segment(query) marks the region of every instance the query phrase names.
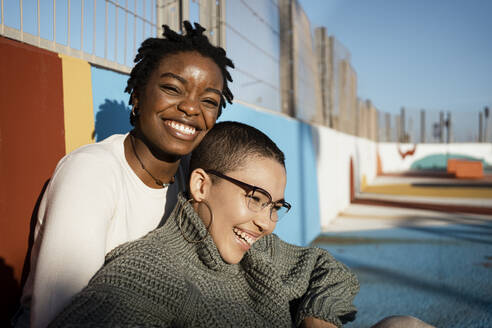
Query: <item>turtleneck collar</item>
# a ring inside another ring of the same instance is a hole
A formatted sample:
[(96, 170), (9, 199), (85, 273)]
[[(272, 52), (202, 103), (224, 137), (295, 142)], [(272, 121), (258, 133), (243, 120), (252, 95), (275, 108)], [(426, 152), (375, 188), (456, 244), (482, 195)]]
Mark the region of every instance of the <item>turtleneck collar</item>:
[[(240, 270), (240, 265), (236, 264), (227, 264), (222, 258), (210, 234), (208, 233), (207, 228), (184, 193), (180, 193), (178, 196), (178, 202), (173, 213), (168, 221), (173, 221), (182, 237), (185, 242), (195, 249), (201, 262), (212, 270), (232, 274), (237, 274)], [(197, 241), (196, 243), (189, 241)], [(212, 220), (212, 226), (214, 223)]]

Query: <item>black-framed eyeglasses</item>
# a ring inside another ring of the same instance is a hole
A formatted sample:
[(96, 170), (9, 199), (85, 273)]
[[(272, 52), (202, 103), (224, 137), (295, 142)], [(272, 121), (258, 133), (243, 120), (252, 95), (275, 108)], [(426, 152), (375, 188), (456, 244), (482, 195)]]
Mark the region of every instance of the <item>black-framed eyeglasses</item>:
[(276, 201), (272, 201), (272, 198), (268, 191), (256, 186), (251, 185), (236, 179), (223, 174), (217, 171), (213, 170), (204, 170), (208, 173), (224, 179), (242, 188), (246, 191), (245, 200), (246, 198), (246, 204), (249, 209), (254, 212), (258, 212), (264, 209), (265, 207), (270, 206), (270, 219), (275, 222), (276, 222), (287, 213), (291, 209), (291, 205), (287, 202), (283, 200)]

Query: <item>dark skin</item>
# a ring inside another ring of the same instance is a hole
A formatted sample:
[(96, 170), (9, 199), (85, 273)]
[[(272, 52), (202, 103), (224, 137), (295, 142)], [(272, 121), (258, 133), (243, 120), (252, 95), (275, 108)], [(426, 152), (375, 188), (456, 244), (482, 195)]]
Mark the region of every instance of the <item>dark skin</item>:
[[(206, 134), (214, 125), (217, 119), (223, 85), (223, 76), (218, 66), (210, 59), (194, 51), (172, 54), (162, 59), (159, 65), (152, 73), (146, 85), (138, 89), (133, 98), (138, 117), (132, 133), (135, 143), (135, 149), (147, 170), (151, 172), (154, 177), (166, 183), (171, 182), (178, 169), (181, 157), (190, 153), (201, 141)], [(163, 188), (156, 184), (155, 180), (142, 168), (133, 150), (130, 134), (124, 141), (125, 157), (131, 168), (146, 185), (152, 188)], [(336, 327), (331, 324), (315, 318), (309, 317), (303, 321), (302, 327)]]
[[(181, 157), (190, 153), (200, 142), (208, 131), (212, 128), (216, 121), (220, 103), (223, 84), (223, 79), (220, 69), (210, 58), (204, 57), (196, 52), (182, 52), (166, 56), (152, 73), (146, 86), (138, 89), (134, 96), (135, 109), (138, 116), (133, 132), (136, 152), (146, 168), (156, 178), (166, 183), (170, 182), (178, 169)], [(155, 181), (141, 166), (133, 150), (129, 135), (124, 142), (125, 156), (130, 166), (140, 179), (148, 186), (152, 188), (160, 188)]]

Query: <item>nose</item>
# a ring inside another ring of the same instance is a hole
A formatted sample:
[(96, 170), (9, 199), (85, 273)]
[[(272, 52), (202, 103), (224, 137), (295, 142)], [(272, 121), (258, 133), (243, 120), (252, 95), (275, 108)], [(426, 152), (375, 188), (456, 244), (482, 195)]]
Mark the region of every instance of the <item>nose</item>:
[(253, 221), (253, 223), (257, 226), (259, 231), (262, 232), (268, 231), (270, 229), (270, 225), (274, 223), (270, 220), (270, 206), (267, 206), (260, 211), (256, 213), (255, 214)]
[(178, 103), (178, 110), (184, 113), (189, 116), (198, 115), (200, 110), (199, 107), (199, 102), (195, 99), (192, 97), (187, 97), (187, 98)]

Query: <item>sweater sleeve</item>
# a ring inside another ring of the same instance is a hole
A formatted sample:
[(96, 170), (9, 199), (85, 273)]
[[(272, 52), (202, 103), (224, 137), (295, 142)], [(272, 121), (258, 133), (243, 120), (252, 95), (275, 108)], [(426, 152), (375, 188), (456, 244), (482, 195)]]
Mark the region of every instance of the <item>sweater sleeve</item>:
[(48, 327), (51, 328), (76, 327), (171, 327), (171, 323), (166, 323), (147, 310), (153, 306), (139, 299), (139, 302), (129, 301), (123, 297), (121, 291), (112, 288), (100, 289), (96, 290), (92, 289), (85, 290), (75, 297), (69, 307), (62, 311)]
[(81, 290), (93, 275), (104, 263), (107, 230), (115, 207), (117, 196), (114, 165), (108, 164), (108, 158), (94, 154), (84, 152), (68, 155), (59, 163), (43, 197), (38, 216), (36, 239), (33, 250), (33, 284), (31, 304), (31, 327), (45, 327), (63, 307), (67, 305), (72, 296)]
[(176, 266), (169, 265), (172, 261), (172, 257), (152, 241), (146, 238), (127, 243), (116, 248), (107, 255), (105, 264), (94, 276), (86, 287), (72, 299), (70, 303), (54, 320), (48, 327), (163, 327), (180, 326), (178, 321), (182, 319), (183, 314), (194, 310), (188, 299), (190, 285), (183, 278), (182, 272), (177, 271)]
[(273, 262), (281, 275), (285, 285), (291, 290), (293, 308), (291, 312), (297, 327), (305, 317), (314, 317), (332, 323), (338, 327), (342, 326), (345, 322), (354, 320), (356, 311), (353, 301), (359, 290), (359, 284), (355, 274), (348, 269), (345, 265), (335, 259), (325, 250), (313, 247), (301, 247), (289, 244), (280, 240), (276, 235), (271, 235), (266, 241), (271, 252)]

